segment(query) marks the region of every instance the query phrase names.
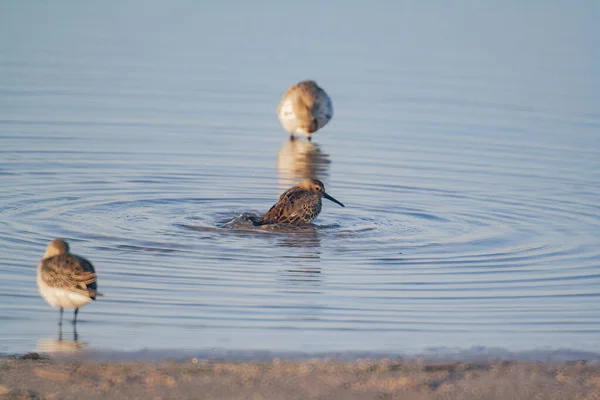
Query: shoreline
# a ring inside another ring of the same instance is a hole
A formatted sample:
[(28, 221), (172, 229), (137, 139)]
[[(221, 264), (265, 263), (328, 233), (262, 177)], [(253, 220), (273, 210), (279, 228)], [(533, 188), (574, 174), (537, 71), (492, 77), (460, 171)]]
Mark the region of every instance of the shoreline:
[[(196, 348), (142, 348), (130, 350), (121, 350), (110, 348), (89, 347), (87, 343), (82, 341), (43, 339), (38, 342), (33, 351), (62, 361), (83, 361), (90, 360), (104, 362), (114, 362), (143, 361), (158, 362), (166, 360), (186, 361), (195, 358), (211, 361), (240, 362), (269, 361), (277, 358), (288, 361), (305, 361), (313, 359), (327, 359), (337, 361), (353, 361), (361, 359), (396, 359), (410, 361), (451, 361), (455, 362), (508, 361), (522, 361), (550, 363), (575, 361), (600, 362), (600, 353), (572, 348), (550, 348), (544, 347), (518, 350), (499, 347), (473, 346), (464, 348), (456, 347), (429, 347), (414, 351), (374, 350), (306, 351), (228, 348), (222, 347)], [(27, 353), (21, 352), (0, 353), (0, 359), (9, 357), (18, 358)]]
[(212, 399), (304, 399), (309, 398), (336, 399), (459, 399), (554, 399), (600, 399), (600, 361), (533, 362), (529, 361), (439, 361), (384, 359), (361, 359), (348, 361), (319, 358), (307, 360), (284, 360), (277, 358), (266, 361), (219, 361), (202, 359), (147, 361), (100, 361), (89, 358), (76, 360), (65, 357), (51, 357), (37, 353), (29, 353), (23, 356), (0, 357), (0, 398), (15, 399), (55, 399), (59, 398), (120, 399), (134, 398), (167, 399), (207, 398)]

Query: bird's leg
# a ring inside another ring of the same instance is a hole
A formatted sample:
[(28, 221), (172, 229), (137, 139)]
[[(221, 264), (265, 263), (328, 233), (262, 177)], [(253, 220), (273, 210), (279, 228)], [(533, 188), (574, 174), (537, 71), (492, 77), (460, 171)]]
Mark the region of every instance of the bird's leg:
[(75, 324), (73, 326), (73, 341), (77, 342), (78, 341), (78, 337), (77, 328)]
[(310, 134), (308, 137), (308, 141), (311, 142), (312, 141), (312, 137)]
[(62, 325), (59, 325), (58, 337), (58, 341), (62, 341), (63, 340), (62, 337)]
[(293, 141), (295, 140), (295, 137), (292, 133), (290, 136), (290, 139), (288, 140)]
[(77, 321), (77, 317), (79, 309), (80, 308), (76, 308), (74, 312), (73, 322), (72, 320), (72, 322), (74, 326), (76, 325)]
[(58, 326), (62, 326), (63, 312), (63, 307), (60, 307), (59, 318)]

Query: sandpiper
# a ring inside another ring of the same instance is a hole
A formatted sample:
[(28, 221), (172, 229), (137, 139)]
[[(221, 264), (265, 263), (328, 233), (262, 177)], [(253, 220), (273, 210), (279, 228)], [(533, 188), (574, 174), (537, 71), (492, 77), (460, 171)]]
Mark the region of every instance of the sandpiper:
[(331, 119), (333, 115), (333, 108), (331, 100), (327, 93), (312, 80), (306, 80), (298, 83), (288, 89), (284, 94), (277, 111), (278, 117), (283, 127), (290, 133), (292, 138), (295, 134), (308, 136), (309, 142), (313, 133), (327, 124)]
[(298, 224), (309, 223), (318, 216), (321, 211), (323, 197), (338, 204), (343, 207), (346, 207), (342, 203), (329, 195), (325, 191), (324, 185), (320, 180), (314, 179), (305, 179), (283, 193), (278, 200), (264, 216), (259, 220), (257, 219), (252, 221), (255, 226), (261, 225), (282, 223), (289, 224)]
[(42, 260), (38, 266), (37, 277), (38, 291), (48, 304), (55, 308), (60, 306), (60, 314), (59, 325), (62, 325), (63, 308), (75, 308), (73, 320), (75, 326), (79, 308), (96, 299), (96, 296), (102, 296), (97, 290), (97, 275), (92, 264), (87, 259), (70, 253), (69, 246), (65, 240), (55, 239), (48, 245)]

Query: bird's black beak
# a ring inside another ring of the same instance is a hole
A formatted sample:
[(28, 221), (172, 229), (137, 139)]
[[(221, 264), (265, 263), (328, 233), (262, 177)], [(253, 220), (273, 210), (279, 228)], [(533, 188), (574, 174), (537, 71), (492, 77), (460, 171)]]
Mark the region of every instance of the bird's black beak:
[(323, 197), (343, 207), (345, 207), (344, 204), (343, 204), (331, 196), (326, 193), (323, 193)]

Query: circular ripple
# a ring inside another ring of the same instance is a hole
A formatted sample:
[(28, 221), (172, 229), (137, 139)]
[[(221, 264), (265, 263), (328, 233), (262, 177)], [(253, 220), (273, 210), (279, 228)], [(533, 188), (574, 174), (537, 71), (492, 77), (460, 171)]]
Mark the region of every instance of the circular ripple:
[[(430, 147), (396, 139), (385, 146), (356, 134), (333, 149), (321, 144), (320, 151), (328, 153), (327, 173), (324, 178), (328, 192), (347, 205), (343, 209), (326, 200), (314, 226), (286, 229), (264, 229), (243, 222), (243, 214), (265, 212), (278, 198), (282, 176), (272, 157), (244, 158), (244, 153), (195, 154), (135, 153), (119, 154), (85, 151), (65, 153), (58, 149), (27, 153), (27, 159), (6, 151), (2, 169), (19, 172), (3, 175), (1, 243), (5, 249), (0, 259), (5, 267), (0, 285), (0, 298), (7, 300), (0, 309), (18, 332), (21, 322), (52, 319), (37, 294), (32, 273), (48, 239), (61, 236), (71, 240), (73, 250), (89, 257), (96, 265), (105, 297), (84, 311), (82, 323), (108, 325), (109, 329), (93, 329), (88, 339), (114, 346), (129, 337), (134, 348), (141, 341), (150, 347), (174, 343), (194, 347), (199, 330), (212, 346), (239, 344), (252, 332), (252, 346), (266, 345), (259, 339), (283, 330), (277, 340), (290, 346), (302, 346), (309, 331), (314, 342), (336, 344), (342, 335), (347, 346), (360, 348), (365, 338), (393, 346), (431, 334), (428, 345), (454, 334), (454, 343), (465, 344), (467, 335), (478, 344), (504, 344), (505, 336), (548, 335), (532, 339), (532, 343), (555, 343), (566, 335), (574, 341), (600, 332), (599, 282), (600, 238), (600, 210), (593, 190), (599, 183), (584, 161), (562, 160), (560, 148), (521, 146), (519, 154), (511, 155), (510, 148), (483, 141), (459, 147), (444, 143)], [(243, 164), (257, 162), (250, 172)]]

